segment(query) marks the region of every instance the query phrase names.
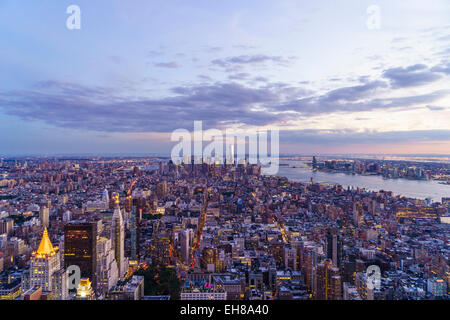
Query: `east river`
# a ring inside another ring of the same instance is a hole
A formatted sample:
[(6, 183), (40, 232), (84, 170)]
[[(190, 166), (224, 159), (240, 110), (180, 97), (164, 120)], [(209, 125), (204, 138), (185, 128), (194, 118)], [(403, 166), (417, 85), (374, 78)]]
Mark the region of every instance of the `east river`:
[(423, 180), (395, 179), (385, 179), (381, 176), (357, 175), (342, 173), (330, 173), (317, 171), (313, 172), (311, 169), (307, 168), (303, 161), (285, 160), (281, 160), (281, 164), (289, 164), (289, 166), (279, 166), (278, 176), (282, 176), (294, 181), (308, 182), (313, 178), (315, 182), (324, 182), (332, 184), (339, 184), (346, 188), (350, 186), (362, 188), (372, 191), (378, 191), (380, 190), (391, 191), (396, 195), (400, 195), (412, 198), (423, 199), (430, 198), (436, 202), (440, 202), (443, 197), (450, 197), (450, 185), (441, 184), (437, 181), (431, 180), (427, 181)]

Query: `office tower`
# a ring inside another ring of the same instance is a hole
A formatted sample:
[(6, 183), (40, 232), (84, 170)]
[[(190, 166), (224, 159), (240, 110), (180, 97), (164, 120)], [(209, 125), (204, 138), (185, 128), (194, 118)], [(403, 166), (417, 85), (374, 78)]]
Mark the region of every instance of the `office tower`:
[(27, 246), (24, 240), (17, 237), (11, 237), (7, 242), (7, 250), (12, 256), (16, 256), (21, 255), (26, 253), (27, 247)]
[(317, 289), (315, 297), (316, 300), (340, 300), (342, 297), (342, 281), (339, 272), (339, 268), (333, 267), (331, 259), (327, 259), (322, 262), (318, 264), (316, 272), (317, 276)]
[(164, 181), (159, 182), (156, 187), (156, 196), (157, 194), (158, 199), (162, 199), (167, 193), (167, 183), (164, 179)]
[(61, 195), (58, 199), (58, 203), (63, 204), (63, 205), (67, 204), (68, 200), (68, 195), (66, 194)]
[(359, 202), (354, 202), (353, 207), (353, 221), (354, 225), (358, 227), (362, 225), (364, 221), (364, 210), (362, 204)]
[(331, 267), (328, 271), (329, 282), (327, 286), (327, 296), (328, 300), (341, 300), (342, 298), (342, 281), (341, 277), (339, 273), (339, 269), (335, 267)]
[(439, 297), (445, 297), (447, 294), (447, 283), (443, 279), (436, 277), (432, 277), (434, 278), (429, 278), (427, 281), (427, 292), (433, 296), (434, 298)]
[[(131, 257), (129, 257), (133, 260), (137, 260), (139, 257), (139, 244), (140, 222), (140, 215), (135, 205), (132, 206), (131, 215), (131, 219), (130, 228), (131, 236), (130, 240), (131, 244)], [(136, 203), (137, 201), (132, 200)]]
[(150, 251), (150, 255), (153, 263), (158, 264), (171, 264), (172, 260), (172, 252), (171, 235), (163, 230), (163, 231), (154, 232), (152, 236)]
[(190, 250), (189, 252), (190, 246), (190, 234), (189, 230), (183, 229), (179, 233), (181, 257), (183, 262), (185, 265), (189, 265), (190, 259)]
[(124, 206), (124, 212), (127, 213), (131, 212), (133, 203), (133, 200), (131, 194), (129, 195), (124, 199), (124, 203), (123, 208)]
[(114, 251), (112, 248), (111, 240), (107, 238), (103, 237), (99, 237), (97, 244), (97, 291), (102, 294), (107, 293), (117, 282), (119, 278), (118, 273), (117, 263), (115, 259)]
[(107, 189), (105, 189), (102, 195), (102, 201), (104, 204), (106, 209), (107, 208), (109, 207), (109, 194)]
[(344, 260), (342, 263), (342, 280), (343, 282), (347, 282), (350, 285), (354, 285), (355, 281), (354, 275), (355, 275), (356, 266), (356, 262), (354, 261)]
[(241, 198), (238, 198), (237, 203), (237, 214), (241, 214), (242, 212), (243, 202)]
[(0, 234), (7, 234), (8, 236), (12, 233), (14, 225), (14, 221), (11, 219), (8, 218), (0, 220)]
[(293, 271), (297, 271), (297, 249), (294, 247), (290, 245), (286, 245), (284, 249), (284, 261), (285, 267)]
[(64, 268), (60, 268), (60, 269), (54, 272), (52, 276), (52, 288), (53, 300), (67, 300), (68, 298), (68, 290), (67, 286), (68, 276), (67, 272)]
[(66, 210), (63, 214), (62, 221), (63, 219), (63, 222), (67, 223), (71, 221), (72, 217), (72, 212), (68, 210)]
[(124, 223), (121, 211), (119, 205), (119, 200), (117, 194), (113, 199), (115, 206), (111, 224), (111, 237), (112, 247), (115, 253), (115, 257), (117, 264), (118, 268), (119, 278), (122, 278), (126, 273), (128, 268), (126, 260), (124, 256), (124, 241), (125, 236)]
[(52, 203), (50, 199), (48, 199), (45, 197), (44, 197), (41, 202), (41, 205), (39, 206), (44, 207), (50, 208)]
[(136, 208), (134, 205), (132, 208), (130, 226), (130, 234), (131, 232), (130, 241), (130, 259), (132, 260), (136, 260), (137, 258), (137, 254), (136, 250), (137, 244), (137, 236), (136, 217)]
[(332, 266), (331, 260), (327, 259), (317, 265), (316, 274), (316, 288), (317, 286), (315, 297), (316, 300), (327, 300), (327, 292), (328, 272), (328, 268)]
[(313, 169), (317, 169), (317, 161), (316, 156), (313, 156), (313, 158), (312, 165)]
[(219, 269), (219, 264), (218, 249), (215, 247), (205, 247), (202, 252), (202, 256), (201, 267), (207, 271), (208, 272), (216, 272), (217, 269)]
[(37, 250), (32, 253), (30, 265), (30, 275), (29, 282), (30, 288), (37, 286), (41, 286), (43, 291), (52, 291), (53, 285), (52, 287), (53, 275), (60, 270), (60, 255), (58, 247), (53, 247), (49, 238), (48, 233), (45, 227), (40, 244)]
[(318, 246), (306, 246), (303, 250), (303, 259), (302, 270), (305, 275), (305, 283), (308, 289), (315, 295), (316, 289), (316, 274), (318, 259)]
[(332, 228), (334, 229), (329, 229), (327, 235), (326, 234), (327, 248), (327, 258), (332, 260), (333, 265), (339, 267), (340, 267), (342, 256), (342, 242), (338, 233), (338, 229)]
[[(4, 233), (0, 232), (0, 249), (6, 247), (8, 242), (8, 237), (6, 233)], [(1, 220), (0, 222), (1, 224)]]
[(41, 206), (39, 216), (41, 224), (44, 228), (48, 228), (49, 226), (49, 208), (44, 206)]
[(79, 266), (81, 273), (81, 277), (91, 279), (95, 289), (97, 281), (97, 223), (93, 222), (75, 222), (64, 225), (64, 264), (66, 271), (69, 266), (74, 265)]

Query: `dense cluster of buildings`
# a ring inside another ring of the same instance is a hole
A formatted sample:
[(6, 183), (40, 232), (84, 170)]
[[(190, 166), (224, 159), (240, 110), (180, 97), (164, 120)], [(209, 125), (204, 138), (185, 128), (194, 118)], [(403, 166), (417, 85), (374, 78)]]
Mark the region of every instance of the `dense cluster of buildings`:
[[(150, 158), (122, 159), (3, 159), (0, 164), (2, 176), (0, 191), (0, 299), (55, 299), (166, 300), (168, 295), (152, 296), (144, 295), (145, 278), (134, 273), (151, 265), (164, 265), (175, 270), (180, 287), (179, 299), (194, 300), (273, 300), (448, 299), (450, 278), (448, 213), (450, 209), (449, 198), (436, 203), (396, 196), (389, 192), (371, 192), (360, 189), (346, 189), (338, 185), (294, 182), (282, 177), (261, 175), (261, 169), (258, 165), (215, 163), (210, 161), (175, 164), (168, 160)], [(370, 266), (377, 266), (381, 273), (374, 275), (368, 272)]]
[(417, 180), (439, 180), (443, 183), (450, 183), (450, 166), (448, 163), (430, 162), (398, 161), (389, 160), (359, 159), (330, 159), (319, 161), (315, 156), (311, 163), (311, 167), (316, 170), (327, 172), (342, 172), (354, 174), (375, 175), (379, 175), (385, 178), (403, 178)]

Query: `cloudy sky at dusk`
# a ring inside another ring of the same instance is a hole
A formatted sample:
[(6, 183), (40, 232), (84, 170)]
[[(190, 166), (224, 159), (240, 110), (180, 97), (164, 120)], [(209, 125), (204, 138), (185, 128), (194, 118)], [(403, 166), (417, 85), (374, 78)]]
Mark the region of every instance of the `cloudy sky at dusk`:
[[(450, 2), (446, 0), (324, 1), (281, 0), (227, 1), (70, 0), (46, 0), (32, 1), (0, 0), (0, 134), (0, 154), (111, 153), (169, 153), (174, 143), (170, 141), (170, 133), (179, 127), (193, 131), (193, 120), (202, 120), (205, 128), (278, 128), (280, 132), (280, 152), (285, 153), (421, 153), (450, 154)], [(81, 30), (66, 29), (67, 7), (73, 3), (81, 8)], [(367, 28), (367, 7), (375, 4), (380, 10), (380, 29)]]

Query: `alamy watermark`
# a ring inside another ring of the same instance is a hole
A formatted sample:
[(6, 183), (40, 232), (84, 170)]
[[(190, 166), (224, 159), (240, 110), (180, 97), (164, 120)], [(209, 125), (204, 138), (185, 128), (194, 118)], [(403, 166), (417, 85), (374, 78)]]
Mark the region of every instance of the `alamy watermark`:
[(369, 290), (378, 289), (380, 289), (381, 285), (381, 271), (379, 266), (377, 265), (371, 265), (367, 268), (366, 273), (366, 285)]
[[(369, 30), (379, 30), (381, 27), (381, 10), (380, 6), (376, 5), (370, 5), (366, 10), (367, 17), (366, 21), (366, 25)], [(72, 30), (81, 30), (81, 8), (77, 5), (71, 5), (66, 8), (66, 13), (70, 15), (66, 21), (66, 25), (67, 29)]]
[(368, 16), (366, 21), (366, 25), (369, 30), (379, 30), (381, 27), (381, 10), (379, 6), (377, 5), (371, 5), (367, 8), (366, 12)]
[(67, 277), (67, 288), (68, 290), (72, 290), (77, 289), (80, 283), (81, 279), (81, 271), (79, 266), (77, 265), (70, 265), (67, 269), (66, 271), (68, 276)]
[[(238, 164), (245, 163), (261, 165), (262, 173), (266, 175), (277, 175), (279, 167), (279, 132), (277, 129), (265, 130), (247, 129), (249, 130), (227, 128), (225, 131), (214, 129), (203, 130), (203, 125), (202, 121), (194, 121), (194, 131), (192, 133), (185, 129), (178, 129), (172, 132), (171, 141), (179, 141), (172, 149), (171, 154), (171, 158), (174, 163), (178, 164), (182, 162), (199, 164), (204, 160), (208, 159), (212, 162), (220, 164)], [(205, 147), (204, 142), (210, 142)]]
[(70, 30), (80, 30), (81, 28), (81, 10), (79, 6), (77, 5), (69, 5), (71, 6), (67, 7), (66, 13), (70, 15), (67, 19), (66, 22), (66, 27)]

